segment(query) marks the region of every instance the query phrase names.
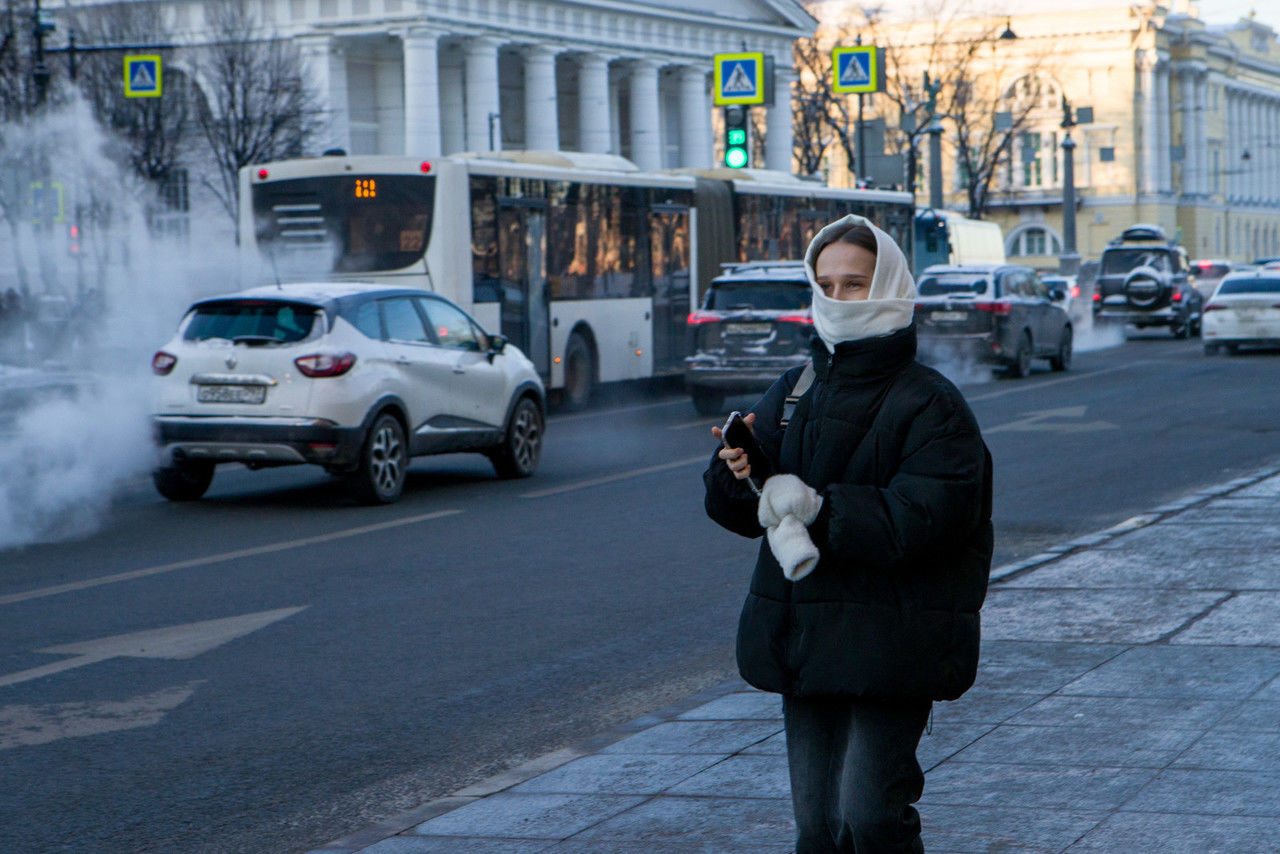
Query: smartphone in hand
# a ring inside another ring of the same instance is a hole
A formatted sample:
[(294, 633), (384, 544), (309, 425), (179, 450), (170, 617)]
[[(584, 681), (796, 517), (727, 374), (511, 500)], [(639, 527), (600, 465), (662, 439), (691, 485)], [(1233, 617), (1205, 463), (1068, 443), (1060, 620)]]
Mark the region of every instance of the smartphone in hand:
[(725, 448), (740, 448), (746, 454), (751, 471), (747, 479), (754, 491), (758, 492), (767, 478), (773, 474), (772, 463), (755, 438), (750, 427), (744, 422), (741, 412), (733, 411), (722, 429), (722, 441)]

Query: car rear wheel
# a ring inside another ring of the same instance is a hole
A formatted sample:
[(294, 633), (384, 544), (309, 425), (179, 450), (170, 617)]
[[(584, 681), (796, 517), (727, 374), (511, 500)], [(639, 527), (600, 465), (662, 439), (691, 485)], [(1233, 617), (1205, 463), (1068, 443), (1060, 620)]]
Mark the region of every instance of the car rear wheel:
[(1016, 378), (1022, 378), (1028, 376), (1030, 372), (1033, 355), (1032, 341), (1029, 332), (1024, 330), (1020, 337), (1014, 360), (1008, 367), (1009, 374)]
[(499, 477), (506, 479), (529, 477), (534, 473), (538, 463), (543, 442), (544, 418), (538, 406), (532, 399), (525, 397), (518, 402), (512, 415), (503, 444), (488, 455)]
[(571, 411), (579, 411), (585, 408), (590, 400), (595, 374), (594, 360), (591, 348), (582, 335), (575, 333), (570, 336), (566, 347), (564, 399), (565, 406)]
[(365, 440), (357, 469), (349, 477), (349, 488), (356, 500), (364, 504), (388, 504), (396, 501), (400, 498), (405, 480), (408, 457), (403, 426), (393, 415), (384, 413), (378, 416)]
[(692, 401), (696, 411), (701, 415), (713, 415), (722, 414), (725, 398), (724, 394), (705, 389), (696, 388), (691, 391)]
[(1067, 370), (1070, 366), (1073, 354), (1073, 328), (1067, 325), (1063, 330), (1058, 353), (1048, 359), (1052, 370), (1059, 372)]
[(182, 461), (166, 467), (157, 468), (153, 473), (153, 481), (159, 494), (171, 501), (196, 501), (205, 494), (211, 484), (214, 474), (215, 464), (211, 462), (197, 461)]
[(1224, 345), (1226, 353), (1229, 355), (1234, 356), (1239, 353), (1239, 349), (1238, 345), (1234, 344), (1228, 344)]

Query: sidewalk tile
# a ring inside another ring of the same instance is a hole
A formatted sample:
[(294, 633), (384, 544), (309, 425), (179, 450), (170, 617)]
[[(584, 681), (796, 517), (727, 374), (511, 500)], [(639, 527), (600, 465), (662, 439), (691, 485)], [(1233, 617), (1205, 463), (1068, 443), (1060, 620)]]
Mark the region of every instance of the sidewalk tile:
[(1093, 589), (1116, 588), (1153, 588), (1195, 590), (1276, 589), (1280, 584), (1276, 577), (1274, 553), (1255, 551), (1215, 551), (1186, 555), (1175, 561), (1164, 557), (1126, 550), (1092, 550), (1071, 555), (1035, 570), (1009, 583), (1007, 588), (1076, 588)]
[(720, 760), (720, 756), (707, 754), (622, 754), (602, 753), (580, 758), (510, 789), (518, 793), (657, 794), (669, 787), (696, 774)]
[(794, 819), (790, 799), (747, 799), (662, 796), (652, 799), (579, 834), (575, 840), (628, 840), (645, 844), (632, 847), (633, 851), (648, 851), (652, 843), (679, 843), (697, 845), (719, 844), (722, 851), (737, 851), (739, 846), (786, 844), (794, 840)]
[(1202, 550), (1273, 549), (1280, 547), (1280, 529), (1275, 526), (1234, 526), (1229, 537), (1200, 526), (1184, 525), (1181, 514), (1173, 519), (1120, 535), (1096, 547), (1100, 549), (1121, 549), (1159, 555), (1174, 560)]
[(1233, 496), (1244, 498), (1256, 497), (1261, 498), (1271, 498), (1280, 497), (1280, 474), (1266, 479), (1232, 493)]
[(1104, 818), (1106, 813), (1077, 810), (1038, 809), (1033, 812), (1023, 808), (957, 806), (927, 803), (928, 793), (926, 786), (926, 800), (919, 808), (922, 819), (925, 850), (931, 854), (936, 850), (963, 852), (1016, 852), (1020, 854), (1058, 854)]
[(956, 761), (947, 763), (931, 772), (928, 777), (925, 791), (930, 804), (970, 805), (980, 807), (1021, 806), (1025, 807), (1108, 811), (1116, 809), (1156, 776), (1157, 770), (1152, 768), (1032, 766), (1028, 765), (973, 763)]
[(1280, 732), (1268, 732), (1254, 731), (1236, 732), (1215, 730), (1207, 733), (1172, 764), (1174, 768), (1266, 772), (1280, 777)]
[(1200, 731), (1146, 728), (1118, 728), (1101, 726), (1053, 727), (1001, 725), (955, 756), (952, 762), (1002, 763), (1038, 766), (1053, 765), (1090, 768), (1095, 767), (1137, 767), (1160, 768), (1171, 762), (1200, 735)]
[(922, 737), (917, 752), (917, 759), (921, 767), (927, 772), (943, 763), (978, 740), (993, 729), (994, 724), (939, 724), (936, 720), (933, 733)]
[(1158, 646), (1134, 647), (1064, 687), (1060, 693), (1077, 695), (1168, 698), (1245, 699), (1275, 675), (1280, 668), (1280, 659), (1275, 650), (1238, 647)]
[(668, 793), (672, 795), (694, 795), (739, 798), (790, 798), (791, 794), (787, 760), (785, 756), (754, 756), (740, 755), (731, 757), (672, 787)]
[(996, 641), (984, 636), (981, 647), (981, 656), (974, 691), (992, 691), (1048, 694), (1124, 651), (1125, 647), (1120, 645), (1060, 643), (1027, 641)]
[(1201, 526), (1231, 526), (1229, 530), (1218, 533), (1218, 537), (1230, 539), (1236, 525), (1263, 525), (1274, 524), (1278, 515), (1276, 506), (1252, 505), (1225, 498), (1211, 502), (1193, 511), (1188, 512), (1179, 517), (1178, 521), (1182, 524)]
[(1121, 809), (1125, 811), (1187, 813), (1192, 807), (1196, 814), (1217, 815), (1242, 815), (1280, 817), (1280, 780), (1274, 772), (1256, 772), (1170, 769), (1161, 772), (1153, 782)]
[[(670, 843), (646, 840), (642, 850), (638, 850), (634, 840), (578, 840), (572, 839), (561, 842), (549, 850), (549, 854), (726, 854), (727, 849), (722, 841), (705, 842), (693, 839)], [(764, 843), (752, 844), (736, 843), (732, 849), (732, 854), (792, 854), (795, 846), (792, 842), (768, 844)]]
[(1097, 697), (1059, 694), (1048, 697), (1008, 719), (1009, 724), (1031, 726), (1080, 726), (1204, 730), (1222, 719), (1240, 704), (1233, 700), (1177, 699), (1152, 699), (1140, 697)]
[(539, 794), (519, 794), (503, 792), (477, 801), (418, 825), (412, 832), (421, 835), (499, 837), (543, 839), (562, 839), (642, 802), (642, 797), (599, 795)]
[(1073, 854), (1092, 852), (1111, 854), (1118, 852), (1159, 852), (1165, 854), (1251, 854), (1280, 851), (1280, 823), (1271, 818), (1214, 816), (1160, 813), (1126, 813), (1113, 814), (1067, 850)]
[(1280, 701), (1252, 699), (1235, 706), (1216, 724), (1216, 729), (1225, 732), (1265, 731), (1280, 731)]
[(726, 755), (734, 753), (765, 739), (781, 730), (781, 721), (673, 721), (657, 725), (607, 747), (604, 753), (706, 753)]
[(933, 704), (934, 727), (959, 723), (981, 723), (994, 724), (1002, 722), (1038, 701), (1042, 695), (1023, 693), (1008, 693), (981, 691), (970, 691), (958, 700), (949, 702), (937, 702)]
[(1280, 676), (1278, 676), (1261, 689), (1253, 696), (1249, 699), (1256, 700), (1265, 700), (1280, 701)]
[(1172, 631), (1226, 596), (1222, 593), (1151, 590), (1068, 590), (994, 589), (989, 596), (982, 612), (983, 639), (1002, 640), (1027, 640), (1036, 639), (1074, 642), (1149, 643)]
[(781, 695), (763, 692), (754, 691), (732, 693), (684, 713), (678, 718), (684, 720), (770, 719), (782, 720)]
[(535, 854), (546, 851), (555, 844), (553, 840), (486, 839), (470, 837), (447, 837), (395, 836), (381, 841), (369, 847), (361, 849), (357, 854)]
[(786, 747), (785, 732), (780, 731), (764, 741), (745, 748), (741, 753), (748, 755), (786, 755)]
[(1280, 647), (1280, 592), (1243, 592), (1218, 605), (1204, 617), (1170, 639), (1171, 644), (1205, 644)]

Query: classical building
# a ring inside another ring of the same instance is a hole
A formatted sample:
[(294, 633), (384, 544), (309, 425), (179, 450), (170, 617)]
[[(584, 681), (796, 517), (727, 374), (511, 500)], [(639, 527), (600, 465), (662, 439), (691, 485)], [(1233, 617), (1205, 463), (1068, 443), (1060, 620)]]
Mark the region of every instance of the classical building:
[[(314, 140), (314, 149), (339, 148), (355, 153), (409, 154), (426, 157), (457, 152), (502, 149), (569, 150), (622, 155), (644, 169), (711, 166), (714, 148), (710, 80), (713, 54), (746, 50), (762, 51), (774, 58), (780, 107), (768, 109), (766, 167), (791, 170), (791, 121), (786, 95), (790, 91), (792, 46), (796, 38), (811, 34), (816, 23), (795, 0), (650, 0), (622, 3), (611, 0), (252, 0), (260, 3), (262, 21), (300, 45), (327, 118), (323, 139)], [(201, 1), (169, 0), (179, 38), (194, 45), (206, 38)]]
[[(1008, 253), (1044, 268), (1056, 265), (1063, 238), (1063, 99), (1093, 112), (1073, 128), (1078, 250), (1085, 259), (1097, 258), (1108, 241), (1134, 222), (1155, 222), (1179, 237), (1192, 257), (1227, 257), (1241, 262), (1280, 254), (1280, 43), (1274, 30), (1251, 17), (1227, 26), (1208, 26), (1198, 18), (1194, 2), (1100, 3), (1096, 5), (954, 22), (947, 26), (948, 39), (985, 38), (1007, 26), (1015, 35), (974, 52), (975, 77), (1002, 94), (1006, 109), (1033, 99), (1031, 112), (1003, 150), (984, 216), (1003, 225)], [(900, 21), (881, 28), (900, 50), (902, 73), (920, 77), (934, 28), (921, 21)], [(945, 122), (944, 165), (948, 208), (966, 211), (967, 200), (956, 163), (954, 127)], [(828, 0), (810, 8), (823, 21), (844, 3)], [(886, 110), (885, 119), (894, 124), (897, 113)]]

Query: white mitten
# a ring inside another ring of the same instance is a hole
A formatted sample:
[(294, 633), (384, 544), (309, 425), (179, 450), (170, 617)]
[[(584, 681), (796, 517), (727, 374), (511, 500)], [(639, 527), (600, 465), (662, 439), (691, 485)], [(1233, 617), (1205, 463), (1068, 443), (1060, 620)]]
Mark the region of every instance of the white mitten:
[(769, 527), (767, 531), (767, 540), (787, 579), (793, 582), (801, 580), (813, 570), (819, 560), (819, 551), (810, 538), (806, 527), (796, 516), (788, 514), (781, 519), (778, 525)]
[(823, 497), (794, 474), (778, 474), (767, 479), (761, 491), (758, 504), (758, 520), (762, 527), (768, 529), (777, 526), (784, 516), (793, 515), (805, 528), (814, 522), (822, 505)]

